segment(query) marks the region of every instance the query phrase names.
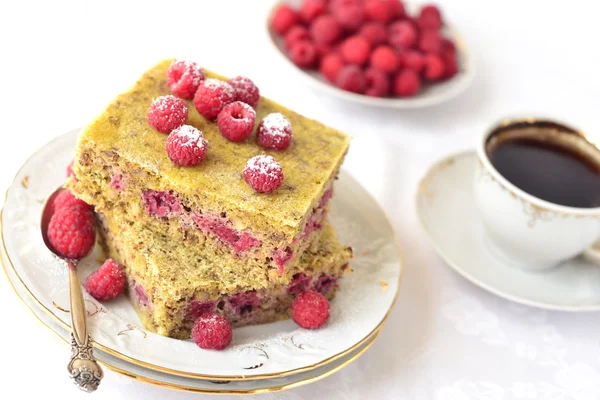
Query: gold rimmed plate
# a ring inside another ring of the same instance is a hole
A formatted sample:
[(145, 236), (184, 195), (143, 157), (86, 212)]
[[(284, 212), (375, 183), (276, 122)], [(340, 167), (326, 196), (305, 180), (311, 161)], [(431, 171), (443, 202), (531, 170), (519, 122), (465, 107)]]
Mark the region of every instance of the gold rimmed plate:
[[(384, 323), (396, 299), (402, 270), (393, 230), (381, 208), (345, 170), (338, 180), (330, 219), (342, 241), (355, 249), (356, 257), (351, 264), (353, 271), (342, 279), (340, 290), (332, 304), (331, 317), (326, 327), (317, 331), (302, 330), (289, 320), (275, 323), (235, 329), (233, 344), (223, 352), (201, 350), (191, 342), (162, 337), (145, 330), (131, 306), (125, 298), (102, 304), (86, 295), (89, 328), (95, 347), (113, 357), (147, 369), (183, 377), (208, 380), (253, 380), (279, 378), (312, 370), (333, 362), (355, 351), (373, 338)], [(78, 130), (72, 131), (52, 141), (33, 155), (19, 171), (8, 191), (2, 214), (2, 232), (3, 249), (9, 268), (41, 310), (63, 329), (69, 329), (68, 296), (66, 272), (44, 246), (39, 230), (39, 217), (43, 201), (50, 191), (64, 181), (64, 168), (70, 161)], [(99, 255), (97, 251), (82, 261), (79, 271), (82, 279), (99, 266)]]

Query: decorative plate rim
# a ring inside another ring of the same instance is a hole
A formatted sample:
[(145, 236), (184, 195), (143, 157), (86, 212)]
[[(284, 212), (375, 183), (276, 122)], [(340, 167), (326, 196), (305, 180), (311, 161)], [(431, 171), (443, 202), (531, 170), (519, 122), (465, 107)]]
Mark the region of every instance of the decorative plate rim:
[[(141, 367), (176, 376), (205, 380), (218, 380), (241, 381), (279, 378), (313, 370), (328, 364), (352, 352), (377, 335), (387, 321), (398, 299), (404, 270), (401, 247), (398, 240), (398, 236), (393, 225), (384, 209), (379, 203), (369, 192), (365, 190), (366, 194), (377, 209), (386, 220), (391, 231), (394, 244), (398, 254), (398, 274), (397, 289), (389, 308), (379, 324), (366, 336), (351, 347), (317, 363), (281, 372), (260, 374), (248, 376), (240, 375), (215, 375), (191, 373), (163, 367), (135, 359), (92, 340), (92, 345), (96, 348), (124, 361), (134, 364)], [(12, 270), (25, 289), (27, 294), (37, 303), (40, 309), (67, 331), (71, 326), (63, 321), (38, 299), (17, 272), (6, 246), (4, 238), (4, 227), (3, 220), (6, 201), (12, 187), (17, 183), (17, 179), (25, 165), (46, 146), (75, 131), (79, 132), (82, 128), (76, 128), (65, 132), (41, 146), (24, 160), (5, 192), (4, 201), (0, 210), (0, 241), (1, 245), (0, 252), (4, 254)], [(349, 177), (362, 187), (349, 173)]]

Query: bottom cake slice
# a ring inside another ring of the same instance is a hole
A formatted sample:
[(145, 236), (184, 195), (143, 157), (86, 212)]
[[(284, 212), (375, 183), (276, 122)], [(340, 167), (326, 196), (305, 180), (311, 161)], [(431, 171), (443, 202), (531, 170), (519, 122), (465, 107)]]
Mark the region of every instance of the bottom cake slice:
[(352, 250), (338, 242), (333, 228), (327, 222), (323, 226), (323, 232), (319, 241), (302, 255), (298, 272), (287, 284), (273, 283), (270, 287), (254, 290), (250, 282), (245, 282), (242, 276), (236, 288), (226, 287), (211, 279), (211, 272), (221, 267), (218, 260), (209, 260), (198, 257), (193, 248), (185, 247), (171, 238), (145, 229), (119, 216), (108, 214), (97, 214), (101, 242), (107, 255), (125, 267), (128, 283), (130, 300), (147, 329), (162, 335), (177, 338), (188, 338), (194, 321), (202, 312), (215, 311), (226, 316), (234, 327), (272, 322), (290, 317), (290, 305), (297, 293), (311, 289), (319, 291), (330, 299), (335, 295), (339, 279), (349, 270), (348, 263), (352, 257)]

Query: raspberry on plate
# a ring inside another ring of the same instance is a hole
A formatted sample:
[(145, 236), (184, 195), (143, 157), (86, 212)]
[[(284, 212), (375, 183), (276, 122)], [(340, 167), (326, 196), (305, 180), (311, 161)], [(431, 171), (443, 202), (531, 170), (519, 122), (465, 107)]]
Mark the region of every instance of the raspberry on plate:
[(240, 101), (236, 101), (225, 106), (218, 116), (217, 123), (220, 131), (228, 140), (235, 142), (239, 142), (249, 137), (252, 132), (253, 131), (256, 119), (256, 111), (249, 105)]
[(257, 130), (257, 143), (262, 147), (282, 150), (286, 148), (290, 145), (293, 131), (292, 130), (292, 126), (290, 122), (285, 116), (280, 113), (272, 113), (265, 116), (260, 123)]
[(204, 158), (207, 150), (208, 144), (207, 140), (203, 137), (203, 133), (194, 127), (189, 125), (184, 125), (170, 132), (166, 142), (166, 148), (167, 154), (174, 164), (181, 166), (192, 166), (201, 162)]
[(444, 73), (442, 79), (448, 79), (454, 77), (458, 72), (458, 65), (456, 57), (453, 53), (442, 53), (442, 59), (444, 63)]
[(388, 46), (378, 46), (371, 54), (370, 61), (370, 65), (375, 68), (381, 71), (388, 73), (393, 73), (397, 71), (399, 67), (399, 61), (398, 56), (392, 48)]
[(339, 22), (341, 26), (350, 31), (354, 31), (360, 28), (365, 19), (365, 12), (364, 8), (361, 3), (356, 4), (352, 4), (341, 5), (337, 6), (332, 9), (332, 13), (335, 19)]
[(404, 50), (412, 48), (417, 44), (418, 38), (418, 34), (417, 30), (413, 24), (406, 20), (395, 22), (389, 26), (389, 43), (393, 46), (399, 50)]
[(366, 39), (370, 42), (372, 46), (375, 46), (386, 43), (388, 38), (386, 27), (382, 23), (373, 21), (364, 24), (360, 29), (358, 34)]
[(298, 66), (302, 68), (312, 68), (315, 64), (317, 60), (317, 51), (315, 46), (309, 40), (305, 40), (294, 43), (289, 51), (290, 57), (293, 62)]
[(396, 75), (393, 84), (393, 91), (397, 96), (404, 97), (412, 96), (418, 93), (421, 89), (421, 82), (418, 73), (410, 69), (404, 69)]
[(310, 27), (310, 34), (315, 43), (331, 44), (338, 40), (342, 34), (342, 29), (341, 25), (337, 22), (333, 16), (326, 14), (327, 15), (322, 15), (316, 18)]
[(286, 5), (280, 5), (275, 11), (272, 17), (271, 23), (271, 27), (277, 34), (284, 35), (290, 28), (298, 23), (300, 19), (296, 11), (290, 7)]
[(338, 76), (341, 70), (345, 64), (341, 55), (333, 53), (330, 53), (323, 58), (320, 64), (320, 71), (323, 76), (331, 82), (335, 83)]
[(94, 245), (95, 241), (95, 230), (93, 214), (89, 208), (81, 205), (73, 205), (73, 206), (56, 210), (49, 223), (47, 233), (49, 241), (57, 252), (64, 257), (75, 259), (83, 258), (90, 252)]
[(67, 189), (64, 189), (55, 197), (53, 205), (55, 212), (59, 210), (69, 208), (76, 205), (81, 206), (90, 210), (92, 209), (91, 206), (82, 200), (75, 197), (71, 191)]
[(148, 122), (153, 128), (162, 133), (168, 133), (187, 122), (188, 114), (188, 109), (184, 102), (180, 99), (172, 95), (168, 95), (166, 96), (161, 96), (153, 100), (153, 101), (148, 112)]
[(107, 259), (104, 263), (97, 271), (88, 276), (85, 282), (85, 287), (88, 292), (93, 297), (98, 300), (103, 301), (111, 300), (119, 296), (124, 291), (126, 283), (126, 279), (123, 267), (117, 263), (112, 259)]
[(317, 329), (322, 327), (327, 321), (330, 315), (330, 307), (329, 302), (325, 296), (315, 291), (306, 291), (297, 295), (292, 304), (292, 318), (294, 322), (304, 329)]
[(340, 88), (344, 90), (356, 93), (364, 93), (366, 85), (366, 79), (364, 73), (361, 68), (355, 65), (347, 65), (340, 71), (336, 80), (336, 85)]
[(228, 82), (235, 92), (235, 100), (243, 102), (249, 105), (255, 109), (260, 99), (260, 92), (258, 88), (252, 80), (243, 76), (239, 76), (234, 78), (230, 78)]
[(167, 72), (166, 82), (173, 94), (181, 98), (188, 99), (192, 99), (201, 81), (205, 79), (204, 75), (201, 68), (197, 63), (190, 61), (177, 60), (172, 63)]
[(390, 80), (387, 74), (384, 72), (375, 68), (370, 68), (365, 71), (366, 85), (366, 89), (365, 94), (369, 96), (376, 97), (384, 97), (388, 95), (390, 88)]
[(421, 29), (431, 29), (436, 30), (440, 29), (442, 25), (442, 21), (441, 14), (439, 8), (434, 5), (426, 5), (421, 8), (420, 14), (417, 19), (417, 23)]
[(299, 11), (300, 16), (305, 23), (309, 24), (317, 17), (325, 13), (327, 6), (327, 0), (304, 0), (304, 1)]
[(307, 28), (302, 25), (296, 25), (289, 30), (286, 34), (284, 38), (285, 44), (286, 49), (290, 50), (292, 46), (297, 42), (306, 40), (310, 40), (310, 35)]
[(193, 340), (200, 348), (210, 350), (223, 350), (231, 343), (233, 335), (231, 326), (229, 321), (225, 316), (212, 312), (204, 312), (195, 322), (191, 334)]
[(442, 50), (443, 43), (442, 38), (438, 31), (432, 30), (427, 30), (422, 32), (419, 42), (419, 49), (425, 53), (439, 54)]
[(409, 51), (403, 54), (404, 67), (410, 69), (414, 70), (416, 72), (420, 72), (424, 65), (424, 56), (420, 53), (416, 51)]
[(425, 55), (424, 64), (424, 71), (423, 75), (425, 79), (433, 81), (442, 79), (444, 75), (444, 63), (440, 56), (432, 54)]
[(345, 61), (351, 64), (361, 65), (365, 64), (368, 60), (370, 54), (371, 46), (368, 40), (361, 36), (356, 35), (349, 38), (344, 41), (341, 46), (341, 54)]
[(270, 193), (279, 188), (284, 178), (283, 172), (281, 166), (272, 156), (260, 155), (252, 158), (248, 161), (243, 172), (245, 180), (254, 190), (260, 193)]
[(226, 105), (236, 100), (236, 92), (232, 86), (226, 82), (216, 79), (205, 79), (199, 86), (194, 98), (194, 104), (198, 112), (207, 119), (211, 120), (216, 118), (225, 105)]

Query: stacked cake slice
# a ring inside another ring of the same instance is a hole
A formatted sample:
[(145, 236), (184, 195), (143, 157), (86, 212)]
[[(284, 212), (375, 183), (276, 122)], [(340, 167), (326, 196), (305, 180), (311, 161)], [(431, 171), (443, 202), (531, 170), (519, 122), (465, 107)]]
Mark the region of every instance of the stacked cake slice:
[[(166, 60), (147, 71), (133, 88), (117, 97), (100, 116), (83, 131), (78, 142), (73, 175), (68, 184), (74, 194), (94, 206), (102, 227), (101, 236), (111, 257), (124, 265), (129, 285), (129, 296), (147, 328), (163, 335), (188, 338), (194, 318), (206, 310), (225, 314), (234, 326), (268, 322), (289, 316), (289, 307), (294, 295), (303, 290), (313, 289), (331, 297), (351, 257), (351, 250), (340, 244), (326, 219), (334, 182), (348, 148), (349, 139), (346, 135), (292, 112), (265, 98), (261, 98), (256, 109), (256, 122), (273, 113), (281, 113), (291, 122), (293, 129), (292, 144), (285, 150), (265, 149), (256, 144), (253, 136), (241, 142), (231, 142), (222, 135), (216, 123), (201, 116), (190, 101), (185, 100), (189, 111), (188, 123), (201, 131), (208, 142), (208, 150), (201, 164), (190, 167), (179, 167), (170, 160), (165, 151), (166, 135), (155, 130), (147, 121), (148, 110), (154, 98), (170, 94), (165, 78), (172, 61)], [(280, 164), (284, 174), (283, 184), (272, 193), (258, 193), (245, 182), (242, 172), (249, 158), (262, 154), (272, 155)], [(207, 78), (224, 79), (219, 76), (205, 71)]]

